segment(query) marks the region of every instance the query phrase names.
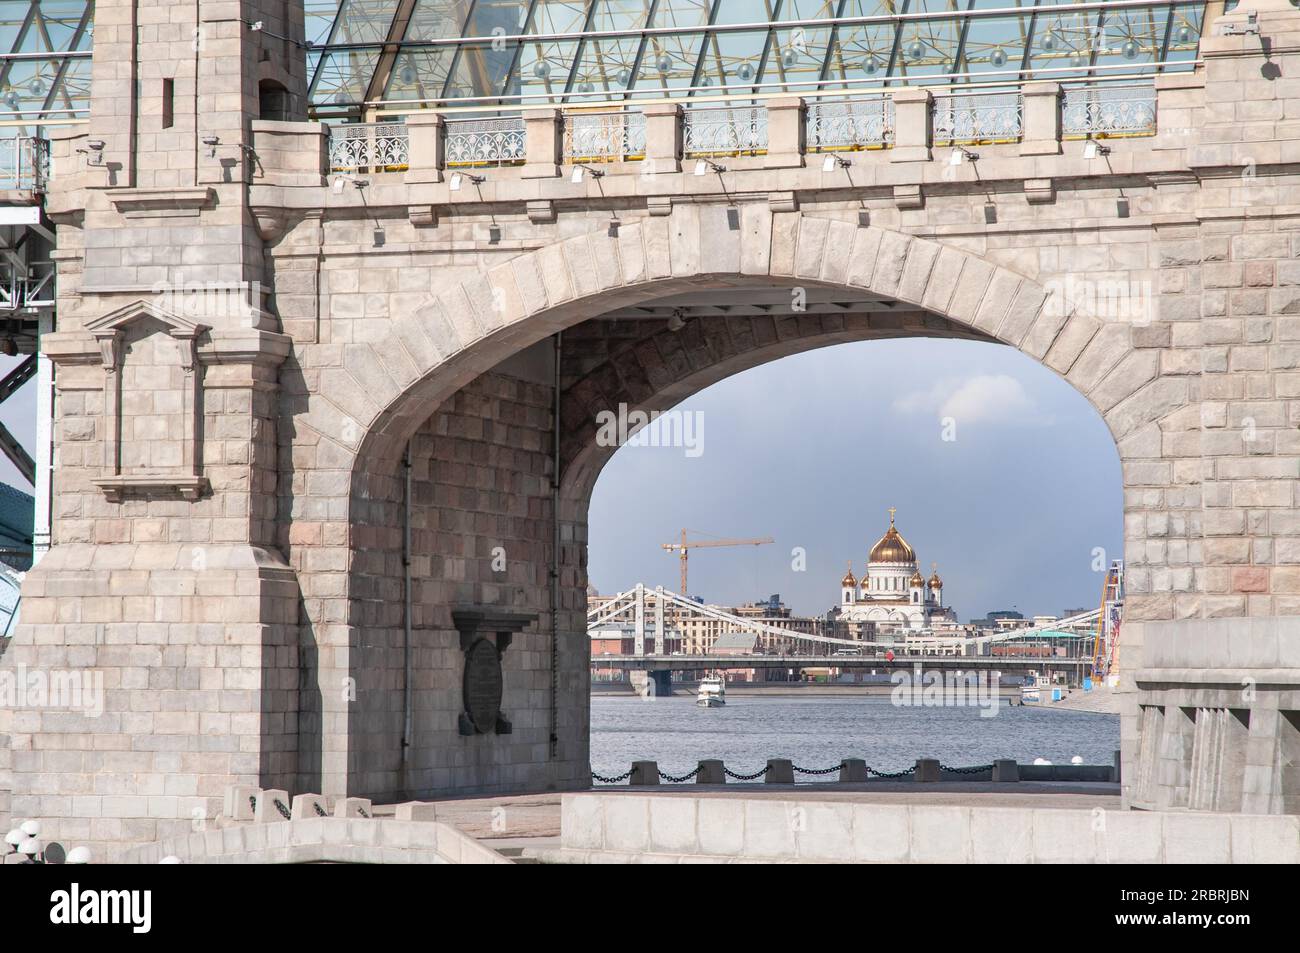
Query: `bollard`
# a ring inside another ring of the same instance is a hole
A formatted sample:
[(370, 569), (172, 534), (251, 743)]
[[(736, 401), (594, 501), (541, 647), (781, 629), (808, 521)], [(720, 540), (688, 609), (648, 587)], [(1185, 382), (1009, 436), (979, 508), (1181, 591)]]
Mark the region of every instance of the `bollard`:
[(335, 818), (372, 818), (372, 804), (370, 799), (350, 797), (336, 800), (335, 813)]
[(287, 791), (276, 789), (262, 791), (256, 795), (256, 802), (253, 814), (253, 820), (259, 823), (276, 822), (291, 819), (283, 812), (288, 812), (290, 799)]
[(845, 759), (842, 763), (839, 774), (839, 782), (868, 782), (867, 766), (865, 761), (861, 759)]
[(941, 780), (941, 770), (939, 761), (935, 759), (917, 759), (915, 767), (914, 781), (923, 782), (937, 782)]
[(1117, 749), (1113, 753), (1113, 757), (1111, 779), (1113, 783), (1119, 783), (1122, 781), (1121, 760), (1121, 751)]
[(726, 778), (723, 760), (700, 760), (698, 764), (699, 769), (696, 778), (696, 784), (726, 784)]
[(253, 820), (254, 805), (250, 803), (250, 797), (256, 798), (260, 793), (260, 789), (251, 785), (231, 785), (226, 788), (224, 797), (223, 816), (236, 820)]
[(768, 769), (765, 775), (764, 783), (773, 784), (794, 784), (794, 779), (792, 761), (785, 759), (770, 759), (767, 763)]
[(992, 776), (991, 780), (995, 782), (1019, 782), (1018, 764), (1014, 759), (998, 759), (993, 762)]
[(405, 821), (436, 821), (436, 804), (432, 802), (406, 802), (396, 806), (395, 812), (395, 819)]
[(660, 781), (657, 761), (635, 761), (632, 766), (632, 771), (629, 781), (629, 786), (641, 786), (658, 785)]
[(291, 811), (291, 819), (296, 821), (315, 818), (329, 815), (327, 799), (317, 794), (301, 794), (293, 797), (290, 807)]

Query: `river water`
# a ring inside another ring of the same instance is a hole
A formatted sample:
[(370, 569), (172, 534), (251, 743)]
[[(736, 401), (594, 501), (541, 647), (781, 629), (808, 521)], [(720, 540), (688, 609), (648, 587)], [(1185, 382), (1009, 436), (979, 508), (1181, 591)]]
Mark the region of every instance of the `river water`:
[(788, 758), (801, 767), (824, 768), (848, 757), (863, 758), (873, 768), (891, 772), (912, 766), (918, 757), (931, 757), (956, 767), (987, 764), (998, 758), (1012, 758), (1026, 764), (1040, 757), (1059, 764), (1081, 755), (1084, 763), (1109, 765), (1119, 744), (1119, 716), (1037, 707), (998, 707), (993, 717), (982, 717), (980, 707), (907, 707), (894, 705), (888, 695), (818, 696), (773, 696), (729, 694), (724, 708), (698, 709), (693, 695), (644, 699), (630, 694), (591, 697), (591, 761), (594, 772), (610, 777), (627, 771), (634, 760), (654, 760), (665, 773), (684, 774), (694, 768), (700, 759), (722, 759), (730, 770), (747, 774), (761, 769), (769, 758)]

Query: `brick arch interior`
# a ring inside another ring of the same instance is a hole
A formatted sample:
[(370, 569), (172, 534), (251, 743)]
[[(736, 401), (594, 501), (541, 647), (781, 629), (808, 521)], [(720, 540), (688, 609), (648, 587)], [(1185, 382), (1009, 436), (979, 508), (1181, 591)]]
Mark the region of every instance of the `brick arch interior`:
[[(308, 602), (306, 640), (317, 645), (320, 727), (318, 767), (305, 772), (303, 788), (386, 797), (583, 787), (587, 784), (586, 502), (606, 454), (592, 448), (594, 409), (613, 402), (665, 407), (734, 372), (795, 352), (844, 341), (915, 335), (974, 338), (1013, 345), (1063, 375), (1098, 408), (1118, 442), (1126, 473), (1146, 456), (1160, 457), (1160, 432), (1187, 402), (1187, 382), (1162, 379), (1120, 332), (1086, 315), (1057, 313), (1041, 285), (945, 245), (841, 222), (767, 214), (767, 230), (749, 221), (748, 210), (733, 251), (714, 247), (707, 269), (699, 259), (710, 230), (700, 220), (645, 222), (618, 236), (588, 235), (521, 256), (489, 272), (480, 286), (449, 289), (418, 314), (399, 319), (388, 342), (356, 346), (301, 421), (298, 432), (335, 457), (343, 519), (334, 549), (289, 545)], [(699, 318), (674, 332), (650, 320), (630, 327), (603, 314), (722, 281), (786, 287), (808, 284), (864, 290), (899, 304), (890, 316), (800, 315), (746, 320)], [(468, 737), (458, 733), (462, 660), (450, 610), (462, 605), (488, 605), (534, 612), (538, 618), (505, 650), (505, 713), (511, 733)], [(403, 550), (409, 445), (413, 744), (403, 755), (405, 610)], [(545, 339), (565, 330), (561, 385), (562, 484), (557, 522), (552, 504), (553, 372)], [(551, 566), (556, 522), (560, 530), (558, 630), (553, 666)], [(329, 686), (352, 678), (355, 698), (330, 700)], [(657, 278), (648, 263), (663, 245), (669, 252)], [(662, 223), (664, 236), (645, 234)]]

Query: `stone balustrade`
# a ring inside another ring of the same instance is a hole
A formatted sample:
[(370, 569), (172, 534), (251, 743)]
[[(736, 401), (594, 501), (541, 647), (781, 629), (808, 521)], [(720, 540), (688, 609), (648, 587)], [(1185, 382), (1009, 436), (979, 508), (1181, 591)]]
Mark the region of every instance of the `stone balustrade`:
[(1063, 139), (1157, 136), (1158, 105), (1178, 91), (1187, 78), (1177, 75), (1150, 82), (1101, 83), (1066, 87), (1053, 82), (961, 91), (906, 87), (842, 99), (807, 101), (798, 97), (778, 97), (759, 104), (657, 104), (634, 109), (597, 111), (533, 110), (510, 116), (417, 113), (406, 121), (330, 126), (327, 172), (407, 172), (407, 182), (440, 181), (446, 169), (521, 165), (523, 178), (559, 177), (565, 165), (650, 161), (677, 171), (683, 158), (763, 157), (763, 168), (800, 167), (810, 153), (871, 150), (889, 151), (887, 162), (929, 161), (934, 147), (1005, 144), (1021, 155), (1059, 154)]

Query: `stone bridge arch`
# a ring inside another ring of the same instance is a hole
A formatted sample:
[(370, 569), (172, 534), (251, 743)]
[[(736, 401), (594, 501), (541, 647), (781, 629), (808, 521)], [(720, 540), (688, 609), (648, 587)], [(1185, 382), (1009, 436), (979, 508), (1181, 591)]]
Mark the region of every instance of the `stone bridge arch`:
[[(502, 450), (532, 467), (498, 472), (473, 459), (490, 402), (505, 401), (515, 419), (548, 434), (549, 389), (473, 390), (487, 372), (559, 331), (583, 327), (612, 311), (704, 288), (766, 286), (848, 289), (897, 302), (897, 313), (878, 325), (849, 316), (800, 315), (774, 320), (764, 336), (731, 325), (654, 331), (646, 339), (592, 358), (564, 382), (561, 401), (560, 631), (581, 631), (585, 588), (585, 504), (608, 451), (593, 448), (594, 412), (618, 402), (663, 408), (729, 373), (801, 350), (874, 336), (963, 336), (1011, 345), (1062, 375), (1097, 408), (1120, 448), (1127, 490), (1126, 539), (1131, 558), (1165, 574), (1164, 593), (1150, 598), (1151, 572), (1133, 574), (1133, 619), (1173, 617), (1174, 596), (1163, 555), (1146, 552), (1146, 506), (1160, 510), (1172, 475), (1165, 430), (1184, 434), (1179, 451), (1195, 456), (1194, 374), (1161, 372), (1157, 352), (1134, 346), (1130, 325), (1070, 311), (1050, 291), (1050, 277), (1032, 278), (949, 244), (832, 217), (770, 211), (766, 205), (745, 205), (733, 223), (724, 207), (686, 205), (606, 232), (591, 232), (518, 255), (466, 281), (444, 284), (422, 308), (393, 318), (390, 332), (380, 342), (345, 344), (336, 366), (324, 370), (295, 423), (294, 461), (307, 470), (286, 502), (290, 554), (304, 592), (306, 661), (315, 659), (320, 719), (303, 718), (303, 789), (381, 797), (545, 787), (571, 788), (587, 785), (587, 645), (563, 647), (547, 662), (551, 618), (545, 573), (551, 551), (548, 451), (543, 438)], [(507, 695), (552, 700), (550, 713), (534, 707), (509, 735), (485, 744), (457, 737), (454, 717), (459, 701), (459, 654), (450, 615), (454, 605), (485, 604), (534, 607), (539, 620), (505, 654)], [(412, 624), (421, 739), (402, 761), (402, 686), (404, 453), (412, 446), (413, 502), (439, 510), (441, 524), (415, 528)], [(490, 537), (506, 523), (530, 526), (508, 557), (523, 569), (492, 572)], [(1164, 532), (1182, 536), (1180, 572), (1190, 581), (1193, 525), (1186, 518)], [(532, 494), (535, 513), (482, 501), (492, 492)], [(460, 473), (454, 488), (428, 471), (435, 457), (445, 473)], [(337, 696), (337, 684), (355, 685), (356, 698)], [(678, 358), (653, 364), (673, 347)]]

